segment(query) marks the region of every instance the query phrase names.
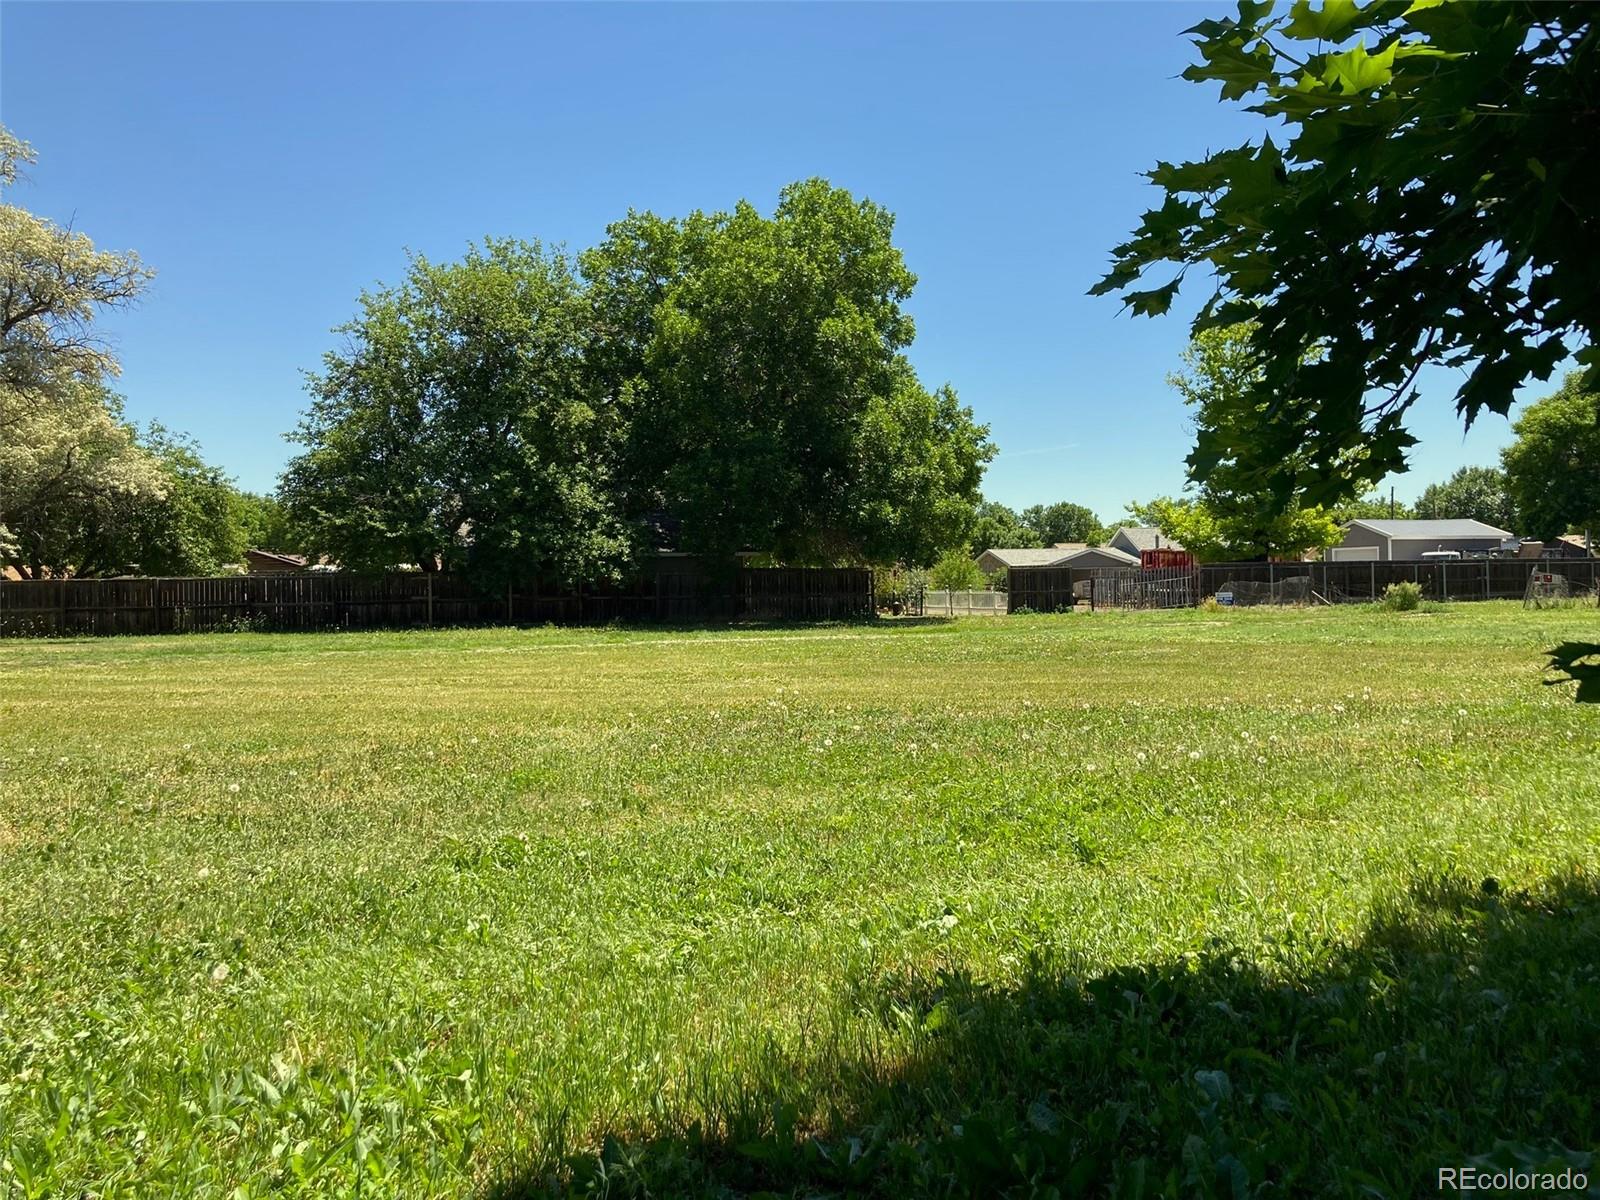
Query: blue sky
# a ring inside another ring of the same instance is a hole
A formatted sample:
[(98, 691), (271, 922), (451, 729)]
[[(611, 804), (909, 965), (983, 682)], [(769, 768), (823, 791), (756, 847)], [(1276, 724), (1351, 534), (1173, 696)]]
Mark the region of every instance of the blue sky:
[[(283, 440), (305, 402), (301, 373), (338, 341), (329, 329), (352, 316), (360, 289), (400, 277), (406, 248), (448, 259), (485, 234), (533, 237), (581, 249), (631, 207), (673, 214), (749, 199), (769, 211), (784, 182), (820, 175), (897, 213), (896, 239), (920, 282), (910, 304), (919, 331), (911, 357), (929, 386), (950, 382), (990, 427), (1001, 452), (984, 483), (987, 495), (1017, 506), (1070, 498), (1114, 519), (1128, 501), (1180, 490), (1190, 433), (1183, 407), (1163, 382), (1185, 341), (1187, 310), (1156, 321), (1120, 315), (1117, 301), (1084, 295), (1155, 193), (1138, 175), (1154, 163), (1239, 143), (1255, 128), (1252, 118), (1177, 77), (1191, 54), (1181, 30), (1223, 4), (743, 5), (274, 3), (48, 4), (8, 0), (0, 9), (0, 119), (37, 148), (41, 161), (14, 201), (86, 232), (101, 246), (136, 250), (160, 273), (146, 301), (104, 323), (122, 355), (128, 414), (188, 432), (247, 488), (269, 489), (293, 448)], [(1412, 472), (1396, 481), (1403, 500), (1462, 464), (1495, 462), (1509, 425), (1492, 415), (1465, 437), (1452, 409), (1453, 372), (1425, 375)]]

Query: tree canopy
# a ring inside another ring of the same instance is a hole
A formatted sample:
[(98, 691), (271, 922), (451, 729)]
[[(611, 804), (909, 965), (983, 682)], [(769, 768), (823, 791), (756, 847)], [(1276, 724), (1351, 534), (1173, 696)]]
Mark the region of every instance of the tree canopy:
[(1041, 534), (1031, 526), (1012, 508), (997, 501), (981, 500), (976, 504), (968, 533), (968, 541), (972, 550), (977, 553), (996, 548), (1038, 548), (1045, 545)]
[(790, 561), (868, 560), (925, 563), (962, 539), (990, 448), (986, 434), (949, 388), (924, 389), (903, 354), (915, 331), (902, 306), (916, 281), (892, 241), (893, 215), (815, 178), (784, 188), (771, 218), (742, 202), (729, 214), (694, 213), (679, 222), (634, 213), (582, 260), (601, 319), (592, 351), (607, 391), (628, 406), (620, 469), (635, 514), (659, 507), (683, 521), (684, 548), (717, 556), (756, 547)]
[(108, 383), (118, 370), (117, 359), (94, 332), (93, 319), (101, 311), (131, 304), (151, 277), (135, 255), (97, 250), (86, 236), (29, 213), (11, 201), (11, 191), (35, 157), (31, 148), (0, 126), (0, 271), (0, 562), (29, 575), (73, 569), (92, 554), (93, 533), (131, 501), (163, 499), (165, 478), (156, 458), (140, 448)]
[[(1161, 499), (1140, 514), (1201, 558), (1246, 560), (1262, 557), (1295, 557), (1307, 550), (1330, 545), (1340, 539), (1338, 524), (1326, 510), (1292, 497), (1284, 504), (1234, 455), (1219, 461), (1207, 475), (1196, 479), (1194, 496), (1181, 500)], [(1260, 366), (1251, 346), (1252, 326), (1245, 324), (1201, 330), (1182, 354), (1182, 368), (1167, 378), (1192, 411), (1197, 436), (1233, 441), (1242, 426), (1268, 420), (1265, 404), (1253, 402), (1260, 379)]]
[(1193, 27), (1200, 60), (1183, 73), (1284, 127), (1282, 133), (1180, 164), (1160, 163), (1148, 175), (1167, 197), (1114, 252), (1114, 265), (1093, 293), (1121, 292), (1135, 314), (1164, 314), (1191, 270), (1215, 285), (1194, 323), (1196, 333), (1248, 320), (1259, 373), (1231, 404), (1235, 416), (1200, 431), (1190, 463), (1196, 478), (1210, 481), (1220, 470), (1266, 490), (1276, 504), (1329, 502), (1356, 494), (1370, 480), (1404, 469), (1406, 411), (1417, 400), (1417, 372), (1431, 362), (1463, 368), (1456, 406), (1469, 424), (1485, 410), (1505, 414), (1520, 384), (1547, 377), (1582, 342), (1579, 360), (1599, 365), (1600, 287), (1593, 264), (1600, 255), (1600, 159), (1592, 152), (1600, 66), (1595, 7), (1582, 3), (1459, 4), (1296, 0), (1286, 11), (1265, 0), (1241, 0), (1236, 16), (1205, 20)]
[(1086, 506), (1070, 502), (1058, 502), (1053, 504), (1031, 506), (1021, 512), (1021, 522), (1036, 531), (1045, 545), (1070, 542), (1099, 543), (1108, 535), (1096, 514)]
[(1547, 541), (1571, 530), (1600, 530), (1600, 389), (1586, 389), (1577, 373), (1568, 375), (1557, 392), (1525, 408), (1514, 424), (1515, 441), (1501, 453), (1507, 490), (1521, 518), (1522, 532)]
[(315, 544), (351, 566), (448, 565), (484, 581), (531, 575), (567, 582), (617, 575), (670, 523), (682, 548), (721, 561), (749, 548), (791, 563), (857, 561), (927, 563), (965, 538), (991, 446), (951, 388), (925, 389), (903, 353), (914, 330), (901, 305), (915, 281), (892, 242), (890, 213), (813, 179), (784, 189), (770, 218), (744, 202), (729, 212), (672, 219), (633, 212), (574, 263), (528, 242), (490, 241), (454, 265), (415, 259), (404, 285), (362, 296), (360, 315), (342, 330), (350, 343), (311, 378), (313, 405), (295, 437), (304, 447), (285, 473), (281, 494), (298, 524)]
[(1426, 519), (1474, 519), (1513, 533), (1517, 532), (1518, 518), (1515, 504), (1509, 493), (1504, 472), (1494, 467), (1470, 466), (1458, 469), (1445, 482), (1428, 485), (1414, 505), (1415, 516)]
[(491, 583), (527, 572), (566, 582), (614, 574), (630, 547), (610, 489), (609, 414), (590, 402), (583, 367), (587, 315), (579, 283), (567, 258), (533, 243), (490, 239), (456, 263), (437, 264), (415, 255), (403, 284), (362, 295), (360, 315), (343, 327), (348, 349), (327, 353), (322, 372), (309, 377), (313, 403), (293, 438), (307, 448), (286, 468), (280, 492), (292, 517), (314, 549), (331, 552), (350, 570), (379, 570), (407, 564), (429, 571), (454, 566)]

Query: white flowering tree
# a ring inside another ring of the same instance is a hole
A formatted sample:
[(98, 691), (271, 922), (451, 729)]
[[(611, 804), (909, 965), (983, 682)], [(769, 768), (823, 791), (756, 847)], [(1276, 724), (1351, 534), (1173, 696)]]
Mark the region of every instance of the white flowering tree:
[(9, 199), (23, 167), (36, 161), (31, 147), (0, 126), (0, 370), (0, 562), (30, 576), (70, 570), (107, 509), (140, 497), (161, 498), (163, 476), (157, 461), (139, 447), (106, 383), (119, 372), (116, 358), (93, 330), (93, 320), (101, 310), (132, 303), (152, 275), (134, 255), (98, 250), (86, 236), (25, 211)]

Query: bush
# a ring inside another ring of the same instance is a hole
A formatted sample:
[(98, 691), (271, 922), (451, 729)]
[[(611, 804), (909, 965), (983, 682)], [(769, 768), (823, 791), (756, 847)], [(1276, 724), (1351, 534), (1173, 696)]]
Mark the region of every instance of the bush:
[(1422, 588), (1418, 583), (1410, 581), (1401, 581), (1389, 585), (1385, 590), (1380, 606), (1387, 611), (1408, 612), (1418, 609), (1422, 598)]
[(914, 597), (920, 597), (927, 588), (927, 573), (919, 569), (907, 569), (902, 563), (886, 568), (880, 567), (874, 569), (874, 582), (876, 605), (881, 609), (891, 608), (895, 603), (905, 604)]
[(946, 552), (929, 571), (929, 582), (935, 590), (948, 591), (970, 591), (983, 589), (986, 581), (983, 573), (974, 560), (962, 548)]

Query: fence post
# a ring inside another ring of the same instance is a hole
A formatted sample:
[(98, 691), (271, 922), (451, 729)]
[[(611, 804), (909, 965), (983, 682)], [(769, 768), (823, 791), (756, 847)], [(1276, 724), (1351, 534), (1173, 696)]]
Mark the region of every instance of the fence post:
[(1448, 600), (1448, 561), (1442, 560), (1440, 564), (1441, 568), (1439, 589), (1440, 593), (1439, 599), (1442, 601)]
[(434, 627), (434, 600), (433, 573), (429, 571), (426, 575), (426, 618), (428, 628)]

